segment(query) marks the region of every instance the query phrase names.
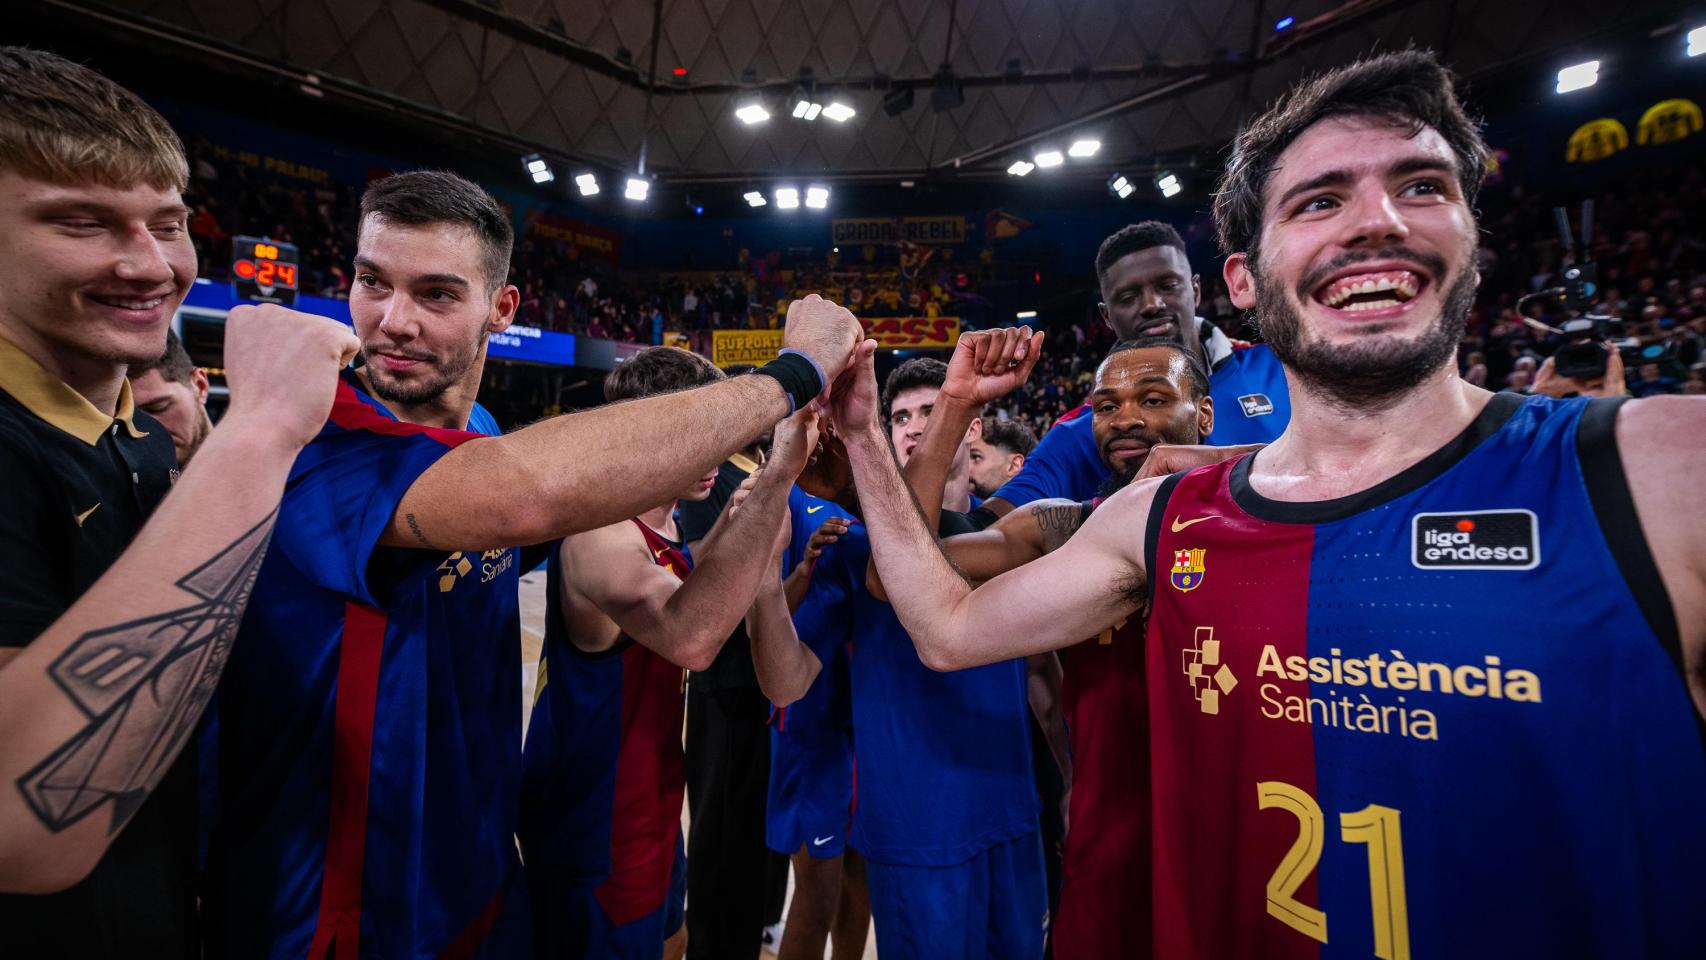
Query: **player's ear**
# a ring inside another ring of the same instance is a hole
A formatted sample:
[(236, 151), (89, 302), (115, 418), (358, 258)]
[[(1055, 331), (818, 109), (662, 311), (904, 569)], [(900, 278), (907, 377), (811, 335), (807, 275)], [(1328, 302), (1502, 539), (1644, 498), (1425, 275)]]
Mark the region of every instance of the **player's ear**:
[(1213, 401), (1211, 396), (1205, 394), (1197, 402), (1197, 415), (1199, 438), (1207, 438), (1212, 432), (1214, 421)]
[(208, 378), (204, 370), (196, 366), (192, 371), (191, 381), (190, 385), (198, 402), (205, 404), (210, 387)]
[(1192, 274), (1190, 281), (1194, 302), (1200, 305), (1202, 301), (1200, 278), (1199, 274)]
[(1106, 324), (1111, 324), (1109, 318), (1109, 312), (1107, 304), (1102, 301), (1098, 301), (1097, 307), (1101, 320)]
[(507, 284), (497, 290), (491, 299), (491, 309), (486, 326), (487, 333), (498, 333), (508, 328), (512, 323), (519, 307), (520, 293), (515, 285)]
[(1255, 306), (1255, 278), (1248, 268), (1247, 254), (1242, 251), (1229, 255), (1223, 267), (1223, 277), (1227, 285), (1230, 299), (1234, 305), (1243, 310), (1249, 310)]

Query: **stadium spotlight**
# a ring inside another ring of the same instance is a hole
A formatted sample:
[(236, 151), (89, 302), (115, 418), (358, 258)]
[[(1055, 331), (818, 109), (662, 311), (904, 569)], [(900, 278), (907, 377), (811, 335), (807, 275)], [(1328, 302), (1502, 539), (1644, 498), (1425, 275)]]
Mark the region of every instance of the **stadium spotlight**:
[(824, 209), (827, 205), (830, 190), (826, 187), (819, 185), (813, 185), (806, 188), (805, 205), (810, 208), (817, 209)]
[(1600, 61), (1594, 60), (1564, 68), (1558, 71), (1557, 78), (1556, 93), (1563, 94), (1591, 87), (1597, 83)]
[(845, 103), (835, 100), (823, 109), (823, 114), (826, 118), (840, 123), (844, 123), (856, 115), (856, 111)]
[(796, 101), (792, 113), (792, 117), (809, 121), (815, 120), (823, 108), (822, 105), (803, 97)]
[(1083, 139), (1072, 142), (1067, 152), (1069, 156), (1076, 158), (1082, 158), (1094, 155), (1099, 149), (1101, 145), (1098, 139)]
[(636, 201), (646, 201), (649, 190), (649, 181), (639, 177), (629, 177), (626, 182), (625, 198)]
[(1007, 168), (1006, 172), (1010, 175), (1021, 177), (1025, 176), (1031, 172), (1036, 166), (1032, 163), (1022, 160), (1017, 160)]
[(1037, 316), (1037, 310), (1025, 310), (1023, 311), (1018, 311), (1015, 316), (1017, 320), (1024, 320), (1035, 319)]
[(750, 207), (757, 208), (767, 205), (767, 201), (762, 192), (755, 190), (746, 192), (743, 197)]
[(1059, 150), (1047, 150), (1035, 155), (1033, 159), (1036, 167), (1045, 169), (1054, 167), (1063, 163), (1063, 156)]
[(1155, 179), (1155, 185), (1164, 198), (1169, 198), (1178, 194), (1182, 190), (1182, 186), (1175, 175), (1168, 172), (1158, 173)]
[(799, 191), (793, 187), (782, 187), (775, 190), (775, 198), (778, 209), (796, 209), (799, 205)]
[(575, 182), (579, 191), (582, 196), (592, 196), (600, 193), (600, 187), (596, 175), (590, 172), (586, 172), (575, 176)]
[(1116, 173), (1108, 181), (1108, 189), (1119, 198), (1124, 199), (1128, 197), (1135, 191), (1135, 187), (1125, 175)]
[(1689, 57), (1699, 56), (1706, 53), (1706, 25), (1689, 30), (1686, 35), (1687, 46), (1685, 51)]
[(746, 125), (754, 125), (768, 120), (771, 115), (760, 103), (750, 103), (736, 110), (734, 115)]
[(545, 160), (541, 158), (539, 154), (533, 153), (523, 158), (524, 167), (535, 184), (548, 183), (554, 181), (554, 174)]

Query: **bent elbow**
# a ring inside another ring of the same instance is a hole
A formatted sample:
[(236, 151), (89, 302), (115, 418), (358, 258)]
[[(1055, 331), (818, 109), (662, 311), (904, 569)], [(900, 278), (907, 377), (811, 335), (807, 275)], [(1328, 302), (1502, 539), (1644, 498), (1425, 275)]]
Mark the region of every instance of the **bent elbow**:
[(724, 638), (707, 636), (696, 632), (677, 648), (677, 655), (672, 659), (678, 665), (692, 672), (704, 672), (710, 668), (722, 646)]
[(964, 669), (967, 665), (941, 644), (915, 641), (921, 662), (929, 669), (936, 672), (950, 672)]

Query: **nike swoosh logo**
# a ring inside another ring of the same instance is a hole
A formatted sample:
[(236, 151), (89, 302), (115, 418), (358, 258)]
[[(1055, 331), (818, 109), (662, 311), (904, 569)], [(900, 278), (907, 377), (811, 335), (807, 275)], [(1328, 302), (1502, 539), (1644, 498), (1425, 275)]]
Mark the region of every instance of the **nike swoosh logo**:
[(79, 514), (75, 515), (75, 521), (80, 528), (83, 525), (87, 518), (93, 514), (102, 504), (99, 502)]
[(1171, 531), (1177, 533), (1193, 525), (1207, 520), (1220, 519), (1218, 515), (1210, 515), (1183, 521), (1176, 517), (1172, 520)]
[(830, 835), (820, 839), (816, 838), (812, 841), (813, 846), (821, 846), (829, 842), (834, 839), (834, 835)]
[(823, 509), (822, 505), (812, 507), (806, 507), (806, 514), (811, 514)]
[(668, 548), (660, 548), (654, 552), (654, 560), (662, 557), (666, 553)]

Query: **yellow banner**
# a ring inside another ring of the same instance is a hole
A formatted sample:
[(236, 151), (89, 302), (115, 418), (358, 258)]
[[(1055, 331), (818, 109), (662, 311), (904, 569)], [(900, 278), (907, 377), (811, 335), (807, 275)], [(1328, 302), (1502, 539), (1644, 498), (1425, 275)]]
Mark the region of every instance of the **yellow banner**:
[(783, 330), (721, 330), (712, 332), (711, 361), (719, 367), (726, 367), (736, 364), (763, 364), (777, 356), (783, 344)]
[(903, 242), (934, 244), (959, 244), (965, 242), (967, 233), (966, 220), (961, 216), (937, 216), (927, 217), (834, 219), (832, 226), (832, 239), (836, 245), (891, 244)]
[[(956, 346), (960, 332), (960, 319), (952, 317), (909, 317), (905, 318), (861, 318), (867, 336), (877, 340), (881, 349), (946, 349)], [(742, 363), (762, 364), (776, 357), (783, 345), (783, 330), (724, 330), (712, 332), (710, 358), (719, 368)]]

